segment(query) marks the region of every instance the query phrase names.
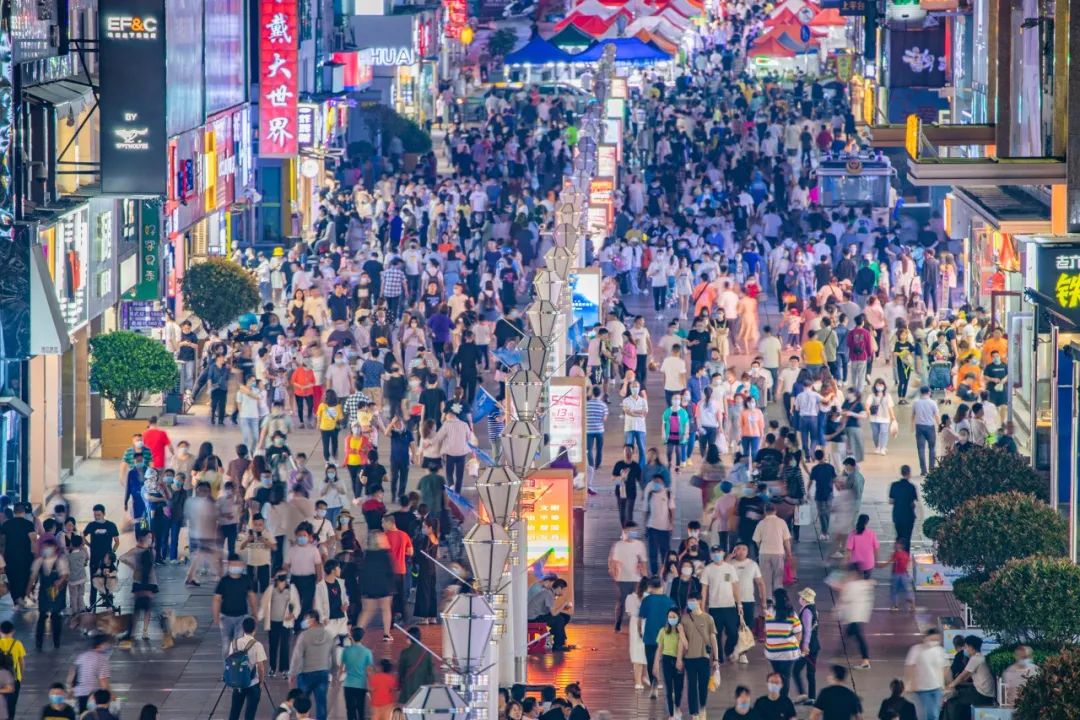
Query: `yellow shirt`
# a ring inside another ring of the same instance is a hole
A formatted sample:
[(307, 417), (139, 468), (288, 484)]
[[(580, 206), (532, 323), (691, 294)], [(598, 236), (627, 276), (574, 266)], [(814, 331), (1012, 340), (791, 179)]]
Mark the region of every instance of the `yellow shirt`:
[(341, 404), (330, 406), (325, 403), (321, 403), (316, 412), (316, 416), (320, 430), (330, 431), (338, 428), (338, 421), (343, 418), (343, 413)]
[(808, 365), (821, 365), (825, 364), (824, 353), (824, 344), (819, 340), (813, 339), (809, 339), (802, 345), (803, 360)]
[(0, 652), (10, 655), (14, 667), (14, 671), (17, 681), (21, 682), (22, 678), (22, 674), (23, 660), (26, 655), (26, 651), (22, 642), (13, 638), (0, 638)]
[(661, 654), (667, 656), (676, 657), (677, 653), (680, 636), (677, 630), (669, 633), (666, 626), (659, 631), (656, 643), (660, 646)]

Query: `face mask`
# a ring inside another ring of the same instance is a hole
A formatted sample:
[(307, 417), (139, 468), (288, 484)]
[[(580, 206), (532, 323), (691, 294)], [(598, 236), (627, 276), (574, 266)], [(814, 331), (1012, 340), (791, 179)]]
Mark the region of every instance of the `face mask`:
[(778, 683), (768, 683), (767, 686), (769, 693), (774, 694), (779, 694), (782, 689), (782, 684)]
[(640, 386), (635, 384), (630, 386), (631, 393), (636, 394), (640, 391)]
[(328, 471), (327, 474), (327, 478), (331, 480), (336, 479), (336, 471)]
[(712, 561), (716, 563), (721, 563), (724, 558), (724, 553), (713, 553), (711, 556)]
[(57, 695), (49, 694), (49, 700), (51, 704), (58, 705), (64, 704), (66, 700), (66, 696), (62, 695)]
[(695, 601), (689, 601), (687, 604), (687, 609), (691, 612), (695, 612), (698, 608), (698, 603)]
[(681, 400), (677, 399), (673, 399), (672, 402), (672, 408), (677, 409), (679, 409), (681, 404)]
[(755, 493), (754, 489), (750, 487), (743, 487), (743, 497), (752, 497)]
[(274, 439), (273, 444), (278, 447), (280, 447), (284, 445), (284, 439), (280, 438), (276, 438), (278, 439)]
[(315, 516), (319, 518), (324, 518), (326, 515), (326, 510), (324, 509), (317, 509), (315, 512)]
[(690, 530), (688, 534), (689, 534), (689, 537), (694, 538), (699, 538), (700, 536), (700, 531), (698, 530)]
[(639, 532), (635, 530), (630, 530), (632, 531), (627, 531), (626, 535), (627, 539), (634, 540), (639, 538), (640, 536)]
[(245, 567), (241, 566), (230, 565), (228, 569), (228, 573), (233, 576), (239, 576), (245, 573)]
[(269, 476), (265, 476), (260, 478), (260, 482), (263, 487), (272, 487), (272, 478)]
[(296, 538), (296, 543), (301, 546), (304, 546), (308, 544), (309, 540), (308, 536), (301, 536)]
[(136, 441), (134, 442), (133, 443), (133, 448), (137, 450), (142, 449), (143, 445), (143, 441)]
[(667, 620), (668, 625), (673, 627), (678, 625), (680, 619), (676, 618), (671, 618), (670, 616)]
[(1030, 667), (1034, 665), (1034, 660), (1031, 658), (1026, 658), (1019, 661), (1019, 664), (1024, 667)]
[(742, 712), (748, 712), (751, 706), (750, 702), (746, 701), (741, 701), (736, 704), (737, 709)]
[(301, 628), (304, 629), (308, 629), (311, 625), (311, 623), (309, 619), (304, 619), (301, 623)]
[(56, 549), (51, 547), (47, 547), (42, 549), (42, 555), (45, 557), (53, 557), (56, 553)]

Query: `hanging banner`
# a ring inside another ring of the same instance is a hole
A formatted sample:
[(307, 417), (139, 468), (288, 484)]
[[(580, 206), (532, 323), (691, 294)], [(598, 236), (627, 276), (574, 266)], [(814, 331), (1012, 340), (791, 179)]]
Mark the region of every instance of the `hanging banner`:
[(260, 0), (259, 25), (259, 93), (259, 156), (269, 158), (285, 158), (295, 156), (298, 150), (297, 134), (298, 92), (298, 47), (297, 0)]
[(166, 187), (167, 175), (165, 6), (163, 0), (102, 0), (99, 6), (100, 84), (100, 153), (102, 190), (106, 193), (126, 194), (164, 194)]
[(889, 49), (889, 88), (911, 87), (938, 88), (945, 86), (947, 79), (947, 61), (945, 24), (939, 24), (932, 27), (924, 27), (917, 30), (890, 30), (888, 35)]

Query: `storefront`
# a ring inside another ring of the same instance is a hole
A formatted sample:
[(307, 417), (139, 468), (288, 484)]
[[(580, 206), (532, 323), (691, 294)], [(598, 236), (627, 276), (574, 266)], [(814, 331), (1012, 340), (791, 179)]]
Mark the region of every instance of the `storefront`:
[(101, 398), (90, 389), (88, 341), (95, 335), (117, 328), (118, 268), (135, 251), (132, 243), (119, 236), (123, 200), (104, 197), (87, 198), (37, 225), (32, 290), (32, 358), (29, 363), (29, 403), (35, 410), (30, 421), (30, 495), (36, 499), (45, 488), (72, 471), (79, 460), (94, 452), (103, 410)]
[(421, 125), (434, 118), (434, 101), (440, 79), (438, 73), (439, 36), (436, 13), (425, 10), (405, 15), (352, 17), (350, 28), (353, 41), (359, 49), (359, 62), (374, 68), (372, 87), (380, 102)]
[(165, 264), (166, 296), (170, 308), (179, 316), (183, 315), (182, 302), (177, 291), (185, 269), (192, 263), (216, 256), (230, 256), (234, 243), (249, 236), (250, 205), (246, 196), (253, 180), (251, 119), (249, 107), (245, 105), (210, 118), (203, 127), (170, 138), (168, 146), (168, 184), (162, 215), (163, 234), (166, 241), (161, 254)]
[(298, 160), (293, 164), (294, 172), (296, 210), (299, 214), (299, 225), (305, 232), (313, 226), (320, 203), (320, 193), (333, 184), (337, 168), (346, 154), (344, 149), (348, 118), (348, 105), (346, 101), (334, 98), (318, 102), (301, 102), (298, 106), (297, 137), (299, 152)]
[(1071, 554), (1075, 561), (1077, 555), (1076, 508), (1073, 502), (1080, 480), (1080, 430), (1077, 405), (1080, 386), (1080, 235), (1065, 236), (1035, 236), (1023, 238), (1025, 261), (1025, 295), (1033, 310), (1033, 330), (1030, 344), (1010, 349), (1009, 379), (1014, 378), (1012, 360), (1013, 354), (1029, 356), (1029, 365), (1018, 369), (1020, 378), (1032, 380), (1025, 388), (1034, 437), (1032, 456), (1036, 469), (1048, 471), (1051, 479), (1051, 502), (1056, 506), (1070, 508)]

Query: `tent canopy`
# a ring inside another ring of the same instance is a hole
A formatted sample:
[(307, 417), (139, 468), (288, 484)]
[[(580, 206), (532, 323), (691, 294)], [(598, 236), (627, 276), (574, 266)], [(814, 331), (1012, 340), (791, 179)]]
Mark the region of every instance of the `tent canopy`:
[(616, 48), (615, 62), (646, 64), (671, 60), (671, 55), (635, 37), (600, 41), (581, 53), (572, 56), (574, 61), (581, 62), (595, 62), (601, 59), (606, 46), (610, 44)]
[(814, 18), (809, 25), (817, 27), (828, 26), (843, 26), (847, 23), (840, 14), (839, 10), (835, 8), (831, 8), (820, 11)]
[(508, 54), (504, 59), (504, 63), (509, 66), (518, 65), (533, 65), (533, 66), (572, 62), (575, 57), (535, 34), (523, 47)]
[(560, 49), (571, 48), (586, 48), (594, 42), (593, 38), (572, 24), (566, 26), (563, 30), (548, 38), (548, 42)]
[(796, 57), (797, 53), (781, 44), (776, 38), (769, 38), (762, 42), (758, 42), (748, 50), (747, 54), (750, 58), (761, 56), (776, 58), (785, 58), (790, 59)]
[(609, 31), (620, 16), (626, 17), (628, 22), (631, 18), (628, 13), (620, 10), (607, 16), (595, 15), (587, 15), (574, 11), (555, 25), (555, 31), (560, 32), (568, 26), (574, 26), (593, 38), (599, 38)]

